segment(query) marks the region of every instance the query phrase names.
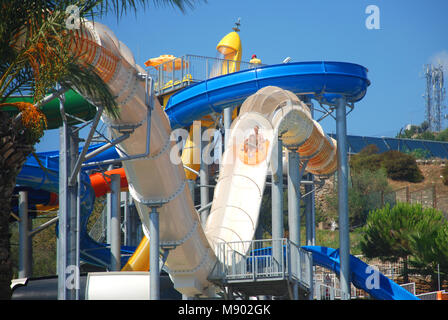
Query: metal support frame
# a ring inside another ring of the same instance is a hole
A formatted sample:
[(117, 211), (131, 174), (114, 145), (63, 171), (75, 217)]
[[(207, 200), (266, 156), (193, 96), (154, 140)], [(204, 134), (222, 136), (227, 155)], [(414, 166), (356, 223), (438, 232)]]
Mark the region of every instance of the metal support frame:
[[(299, 164), (300, 166), (300, 158), (298, 153), (294, 150), (288, 150), (288, 155), (288, 214), (289, 236), (289, 240), (298, 246), (301, 244), (300, 233), (300, 182), (301, 180)], [(296, 255), (296, 251), (292, 251), (291, 262), (291, 266), (294, 273), (299, 275), (299, 269), (301, 264), (300, 259), (300, 255)], [(297, 300), (299, 296), (298, 287), (298, 283), (294, 282), (292, 289), (292, 299)]]
[(232, 122), (232, 118), (234, 107), (229, 107), (224, 109), (223, 114), (224, 134), (224, 149), (226, 145), (227, 146), (228, 139), (230, 138), (230, 129)]
[(58, 242), (58, 300), (75, 300), (79, 295), (79, 278), (79, 260), (77, 256), (78, 251), (77, 247), (79, 234), (77, 231), (78, 183), (73, 184), (69, 184), (69, 179), (74, 168), (78, 150), (79, 137), (78, 136), (78, 131), (74, 132), (68, 124), (64, 108), (65, 95), (63, 94), (58, 97), (60, 104), (60, 110), (63, 122), (60, 132), (60, 152), (59, 175), (59, 219)]
[(85, 157), (94, 133), (98, 124), (104, 109), (104, 107), (99, 107), (93, 121), (92, 126), (84, 145), (82, 150), (76, 161), (77, 162), (73, 165), (73, 169), (69, 178), (68, 184), (72, 186), (76, 183), (76, 179), (81, 168), (81, 166), (85, 159)]
[[(277, 143), (277, 147), (274, 146), (272, 154), (272, 158), (271, 162), (272, 168), (272, 184), (271, 189), (272, 211), (272, 239), (274, 240), (283, 238), (284, 227), (283, 224), (283, 163), (282, 154), (283, 144), (281, 139), (278, 139)], [(275, 241), (272, 248), (273, 258), (280, 262), (282, 258), (281, 256), (282, 250), (281, 245), (276, 241)]]
[[(68, 300), (79, 299), (79, 260), (80, 250), (79, 246), (80, 208), (81, 204), (80, 199), (80, 171), (84, 161), (115, 145), (129, 137), (133, 130), (142, 124), (130, 128), (116, 127), (123, 135), (94, 152), (87, 154), (88, 149), (104, 108), (100, 106), (92, 122), (92, 126), (81, 152), (78, 157), (79, 128), (70, 126), (66, 117), (71, 117), (83, 122), (85, 127), (89, 122), (65, 113), (64, 105), (66, 89), (58, 86), (57, 92), (43, 99), (40, 104), (47, 103), (55, 98), (59, 100), (62, 123), (60, 130), (60, 153), (59, 176), (59, 213), (58, 218), (51, 221), (51, 223), (58, 221), (59, 225), (57, 248), (58, 300)], [(146, 92), (145, 103), (148, 108), (147, 119), (147, 139), (146, 152), (142, 154), (91, 163), (87, 165), (106, 165), (149, 156), (150, 150), (151, 112), (154, 106), (154, 98), (153, 79), (146, 75), (139, 74), (139, 78), (145, 81)], [(113, 245), (114, 269), (120, 268), (120, 243)], [(120, 239), (120, 220), (116, 219), (113, 223), (117, 235), (113, 239)], [(119, 218), (120, 202), (120, 183), (118, 179), (118, 201), (116, 205), (118, 213), (115, 218)], [(21, 233), (29, 237), (29, 232)], [(32, 232), (38, 233), (41, 229)]]
[[(146, 121), (147, 125), (146, 132), (146, 145), (145, 152), (141, 154), (124, 156), (119, 158), (100, 161), (94, 162), (89, 162), (82, 165), (80, 167), (90, 166), (94, 166), (109, 165), (119, 163), (126, 161), (138, 159), (143, 158), (150, 156), (150, 136), (151, 126), (152, 112), (154, 108), (154, 82), (152, 78), (147, 75), (143, 74), (139, 74), (139, 79), (144, 80), (145, 82), (145, 104), (147, 107), (147, 114)], [(112, 126), (116, 129), (122, 133), (123, 135), (119, 137), (112, 141), (108, 141), (108, 143), (101, 147), (99, 151), (94, 151), (86, 155), (84, 160), (90, 159), (99, 153), (114, 146), (128, 138), (133, 131), (134, 130), (141, 125), (141, 123), (134, 125), (124, 125)]]
[[(208, 141), (204, 141), (201, 139), (201, 153), (199, 177), (200, 181), (200, 200), (201, 208), (206, 207), (209, 202), (209, 187), (207, 187), (209, 184), (209, 165), (205, 161), (204, 152), (207, 145)], [(209, 214), (209, 209), (205, 209), (200, 213), (201, 217), (201, 221), (204, 228)], [(201, 138), (202, 136), (206, 129), (201, 127)]]
[(307, 173), (308, 179), (307, 181), (312, 182), (310, 183), (304, 184), (305, 192), (305, 205), (306, 227), (306, 245), (310, 246), (315, 245), (315, 237), (316, 239), (315, 232), (315, 192), (314, 175), (310, 173)]
[(121, 267), (121, 215), (120, 198), (121, 194), (120, 185), (120, 174), (113, 174), (109, 176), (111, 177), (110, 186), (111, 190), (110, 195), (110, 205), (108, 205), (108, 215), (110, 215), (110, 223), (111, 235), (110, 239), (111, 251), (111, 264), (110, 271), (120, 271)]
[(157, 209), (162, 205), (156, 205), (150, 206), (149, 222), (150, 244), (150, 258), (149, 256), (150, 264), (150, 300), (160, 300), (160, 267), (159, 262), (160, 246), (159, 235), (160, 237), (159, 228), (159, 213)]
[(350, 254), (349, 223), (348, 200), (348, 169), (347, 146), (346, 108), (346, 100), (344, 96), (338, 99), (336, 107), (336, 128), (338, 147), (337, 151), (338, 159), (338, 202), (339, 224), (340, 259), (340, 279), (342, 299), (350, 299)]

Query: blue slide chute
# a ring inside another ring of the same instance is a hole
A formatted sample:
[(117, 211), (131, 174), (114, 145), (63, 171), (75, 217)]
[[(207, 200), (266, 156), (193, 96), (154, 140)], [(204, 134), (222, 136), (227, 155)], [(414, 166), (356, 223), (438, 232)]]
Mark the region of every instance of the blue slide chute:
[[(350, 256), (350, 269), (351, 281), (354, 285), (354, 286), (367, 292), (374, 298), (380, 300), (420, 300), (420, 299), (382, 274), (361, 260), (351, 255)], [(335, 249), (321, 246), (302, 246), (303, 249), (312, 253), (313, 257), (313, 263), (333, 271), (338, 275), (340, 271), (340, 264), (339, 249)]]
[(368, 70), (361, 65), (343, 62), (335, 62), (318, 61), (314, 62), (302, 62), (272, 65), (233, 73), (209, 79), (188, 87), (172, 95), (169, 100), (165, 109), (171, 123), (172, 128), (184, 127), (189, 125), (194, 121), (214, 112), (222, 112), (224, 108), (242, 104), (246, 98), (265, 86), (276, 86), (299, 95), (307, 95), (330, 105), (334, 104), (336, 98), (343, 96), (351, 103), (359, 101), (364, 97), (370, 82), (367, 77)]
[[(32, 192), (37, 192), (42, 191), (59, 193), (59, 151), (54, 152), (44, 152), (35, 154), (39, 160), (39, 163), (34, 156), (29, 156), (22, 168), (16, 179), (17, 186), (32, 188)], [(83, 169), (81, 172), (81, 215), (80, 220), (81, 226), (80, 235), (81, 259), (94, 265), (105, 266), (109, 265), (111, 260), (111, 254), (109, 245), (94, 241), (89, 235), (87, 229), (87, 225), (90, 214), (92, 213), (95, 200), (95, 194), (88, 175)], [(135, 247), (126, 246), (122, 246), (122, 253), (121, 264), (124, 265), (131, 254), (135, 251)], [(105, 157), (117, 157), (118, 155), (114, 147), (110, 149), (111, 150), (91, 159), (94, 161), (104, 160)], [(95, 145), (88, 149), (92, 151), (102, 145)]]

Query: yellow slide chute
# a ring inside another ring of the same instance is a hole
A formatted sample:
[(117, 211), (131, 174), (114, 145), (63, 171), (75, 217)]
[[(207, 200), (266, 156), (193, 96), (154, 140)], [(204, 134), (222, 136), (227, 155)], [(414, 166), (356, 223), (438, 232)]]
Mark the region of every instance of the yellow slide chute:
[(149, 271), (149, 239), (145, 236), (143, 236), (142, 240), (134, 253), (129, 259), (126, 264), (120, 271)]

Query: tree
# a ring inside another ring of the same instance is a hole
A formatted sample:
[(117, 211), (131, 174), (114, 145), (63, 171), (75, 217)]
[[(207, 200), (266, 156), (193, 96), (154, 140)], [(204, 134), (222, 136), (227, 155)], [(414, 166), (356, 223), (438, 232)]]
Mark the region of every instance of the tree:
[[(354, 171), (354, 170), (351, 171), (348, 194), (349, 219), (351, 228), (359, 227), (364, 225), (369, 211), (382, 207), (384, 195), (391, 191), (391, 187), (389, 186), (385, 169), (381, 168), (377, 170), (362, 169)], [(334, 192), (326, 197), (331, 212), (331, 216), (337, 217), (338, 204), (337, 193)]]
[(420, 230), (417, 230), (411, 237), (411, 243), (412, 255), (409, 262), (416, 273), (431, 277), (431, 289), (435, 291), (438, 290), (437, 282), (438, 278), (438, 270), (440, 270), (441, 280), (448, 279), (448, 223), (442, 212), (431, 208), (426, 210), (422, 215), (420, 223)]
[[(75, 56), (70, 49), (72, 44), (76, 42), (76, 32), (65, 27), (70, 14), (65, 11), (69, 5), (75, 5), (79, 10), (79, 18), (92, 18), (112, 12), (119, 18), (129, 10), (136, 12), (139, 6), (145, 8), (150, 1), (120, 1), (78, 0), (46, 1), (24, 0), (18, 1), (0, 0), (0, 156), (0, 200), (3, 204), (0, 210), (0, 299), (10, 298), (11, 264), (9, 242), (9, 226), (10, 204), (16, 177), (29, 154), (34, 151), (33, 146), (42, 137), (45, 127), (45, 117), (39, 110), (39, 101), (46, 95), (54, 90), (56, 84), (73, 89), (88, 97), (97, 104), (103, 106), (108, 114), (114, 117), (119, 116), (114, 96), (92, 66), (82, 60), (83, 52)], [(184, 12), (186, 6), (192, 6), (192, 0), (153, 0), (154, 5), (169, 4)], [(26, 93), (33, 94), (34, 104), (22, 102), (16, 103), (8, 103), (7, 98), (14, 94), (22, 95)], [(4, 107), (15, 107), (19, 112), (15, 115), (2, 111)]]
[(370, 212), (364, 230), (364, 236), (360, 243), (361, 252), (368, 258), (379, 258), (386, 261), (396, 262), (401, 258), (404, 262), (404, 281), (408, 283), (409, 265), (413, 266), (419, 273), (434, 275), (435, 266), (438, 261), (446, 261), (448, 257), (447, 253), (443, 251), (448, 245), (445, 241), (447, 230), (447, 222), (442, 213), (432, 208), (424, 208), (419, 204), (398, 203), (393, 207), (387, 204), (384, 208)]
[(446, 129), (445, 129), (439, 133), (438, 134), (436, 137), (436, 141), (442, 141), (447, 142), (448, 140), (448, 128)]

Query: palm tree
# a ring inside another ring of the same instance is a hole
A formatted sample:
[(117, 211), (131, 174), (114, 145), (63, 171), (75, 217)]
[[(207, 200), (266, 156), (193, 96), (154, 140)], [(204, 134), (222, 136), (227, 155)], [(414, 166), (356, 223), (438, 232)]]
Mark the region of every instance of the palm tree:
[[(17, 175), (20, 171), (25, 160), (34, 150), (34, 145), (43, 135), (46, 125), (45, 116), (39, 111), (39, 101), (59, 84), (64, 88), (70, 88), (89, 96), (93, 101), (105, 107), (105, 111), (114, 117), (119, 117), (114, 98), (104, 82), (94, 71), (93, 67), (81, 62), (80, 55), (76, 56), (69, 50), (71, 42), (76, 41), (74, 34), (66, 25), (70, 12), (65, 12), (71, 4), (79, 9), (79, 18), (93, 19), (111, 12), (115, 14), (117, 19), (131, 10), (136, 14), (137, 8), (146, 8), (151, 1), (155, 6), (170, 5), (185, 12), (186, 7), (192, 7), (194, 0), (154, 0), (150, 1), (138, 0), (105, 1), (101, 0), (62, 0), (58, 1), (44, 0), (0, 0), (0, 176), (0, 200), (2, 204), (0, 208), (0, 299), (9, 299), (12, 274), (10, 255), (9, 228), (10, 203)], [(5, 102), (12, 95), (33, 94), (34, 104), (24, 102), (10, 103)], [(5, 112), (5, 107), (13, 107), (17, 109), (17, 113)]]

